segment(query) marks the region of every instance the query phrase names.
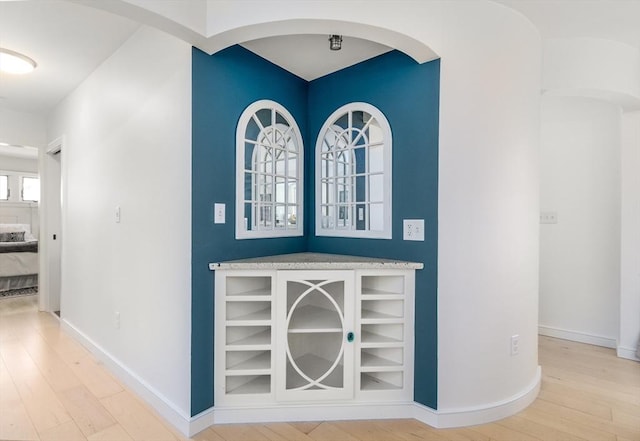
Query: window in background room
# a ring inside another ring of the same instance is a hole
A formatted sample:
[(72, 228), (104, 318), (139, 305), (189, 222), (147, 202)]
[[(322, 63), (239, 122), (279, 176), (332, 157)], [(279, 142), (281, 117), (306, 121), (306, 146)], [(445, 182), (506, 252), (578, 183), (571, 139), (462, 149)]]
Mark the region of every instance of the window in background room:
[(6, 175), (0, 175), (0, 200), (5, 200), (5, 201), (9, 199), (9, 195), (8, 176)]
[(316, 235), (327, 236), (353, 237), (391, 239), (391, 231), (392, 137), (389, 124), (382, 112), (372, 105), (365, 103), (350, 103), (336, 110), (326, 121), (320, 132), (316, 145)]
[(261, 100), (252, 104), (244, 111), (239, 120), (236, 136), (236, 239), (275, 237), (298, 236), (303, 235), (303, 146), (301, 134), (293, 116), (280, 104), (269, 100)]
[(23, 176), (22, 179), (21, 200), (27, 202), (38, 202), (40, 199), (40, 181), (38, 177), (31, 177)]

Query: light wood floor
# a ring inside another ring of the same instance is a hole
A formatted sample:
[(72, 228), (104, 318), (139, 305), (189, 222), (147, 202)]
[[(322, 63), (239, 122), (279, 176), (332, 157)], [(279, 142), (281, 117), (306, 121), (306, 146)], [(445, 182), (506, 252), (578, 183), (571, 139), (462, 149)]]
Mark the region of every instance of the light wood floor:
[[(198, 441), (388, 441), (447, 440), (458, 441), (479, 440), (513, 441), (543, 440), (640, 441), (640, 363), (616, 358), (613, 350), (550, 338), (540, 337), (540, 362), (543, 368), (543, 384), (540, 396), (529, 408), (517, 415), (492, 424), (459, 429), (437, 430), (413, 420), (296, 423), (288, 424), (224, 425), (208, 429), (193, 438)], [(154, 441), (185, 440), (152, 410), (122, 385), (87, 351), (59, 329), (58, 320), (50, 314), (37, 313), (34, 296), (0, 300), (0, 440), (27, 440)]]

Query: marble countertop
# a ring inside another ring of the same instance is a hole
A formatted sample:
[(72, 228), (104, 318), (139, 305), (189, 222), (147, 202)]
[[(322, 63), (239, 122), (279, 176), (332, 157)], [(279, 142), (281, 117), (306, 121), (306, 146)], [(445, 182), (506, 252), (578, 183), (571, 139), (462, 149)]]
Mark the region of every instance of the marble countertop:
[(297, 253), (244, 259), (213, 263), (209, 263), (210, 270), (223, 270), (234, 269), (243, 270), (252, 269), (275, 270), (291, 270), (306, 269), (310, 270), (345, 269), (420, 269), (424, 267), (423, 263), (402, 261), (400, 260), (368, 257), (315, 253)]

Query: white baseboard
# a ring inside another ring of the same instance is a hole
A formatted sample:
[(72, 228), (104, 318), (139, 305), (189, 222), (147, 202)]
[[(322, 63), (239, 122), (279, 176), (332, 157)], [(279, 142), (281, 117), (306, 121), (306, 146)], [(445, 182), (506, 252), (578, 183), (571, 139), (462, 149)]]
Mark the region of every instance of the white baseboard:
[(590, 334), (582, 332), (569, 330), (543, 325), (539, 325), (539, 334), (545, 336), (553, 337), (572, 341), (610, 348), (614, 349), (617, 347), (617, 343), (615, 339)]
[(618, 357), (636, 361), (640, 361), (640, 358), (637, 357), (637, 349), (628, 347), (618, 346), (616, 350), (617, 351), (617, 355)]
[(108, 368), (108, 370), (152, 407), (175, 428), (184, 435), (190, 436), (192, 418), (186, 415), (182, 412), (170, 401), (158, 391), (149, 385), (142, 379), (82, 332), (76, 328), (73, 324), (63, 318), (60, 322), (63, 329), (74, 337)]
[(449, 428), (460, 427), (483, 424), (499, 420), (513, 415), (523, 410), (531, 404), (537, 398), (541, 385), (541, 367), (538, 366), (534, 377), (529, 385), (519, 393), (507, 399), (497, 402), (475, 407), (455, 409), (442, 409), (434, 410), (415, 402), (414, 418), (415, 418), (435, 428)]
[(165, 397), (64, 318), (60, 325), (89, 350), (120, 380), (130, 388), (151, 406), (176, 429), (184, 435), (190, 437), (214, 424), (233, 423), (245, 423), (326, 420), (415, 418), (433, 427), (440, 428), (460, 427), (486, 423), (511, 416), (525, 408), (535, 400), (540, 389), (541, 371), (539, 366), (531, 384), (520, 393), (506, 400), (474, 408), (435, 410), (414, 402), (384, 403), (366, 403), (314, 405), (287, 405), (252, 407), (220, 408), (211, 408), (193, 417), (187, 416)]

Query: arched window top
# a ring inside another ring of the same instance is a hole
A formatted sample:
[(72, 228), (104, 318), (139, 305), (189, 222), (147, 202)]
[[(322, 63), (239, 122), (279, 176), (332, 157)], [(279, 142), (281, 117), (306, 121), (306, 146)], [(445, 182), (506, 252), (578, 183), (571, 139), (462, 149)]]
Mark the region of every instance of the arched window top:
[(358, 102), (345, 105), (338, 109), (328, 118), (320, 131), (316, 146), (316, 235), (331, 236), (374, 238), (391, 238), (392, 206), (391, 202), (392, 164), (392, 136), (389, 124), (383, 113), (371, 104)]
[(303, 234), (303, 147), (300, 131), (292, 115), (279, 103), (269, 100), (260, 100), (247, 107), (239, 119), (236, 135), (236, 239), (250, 238), (298, 236)]

